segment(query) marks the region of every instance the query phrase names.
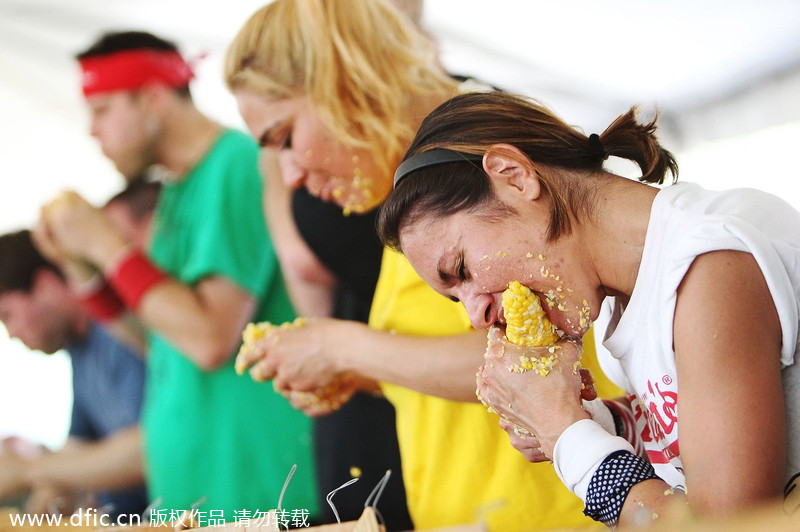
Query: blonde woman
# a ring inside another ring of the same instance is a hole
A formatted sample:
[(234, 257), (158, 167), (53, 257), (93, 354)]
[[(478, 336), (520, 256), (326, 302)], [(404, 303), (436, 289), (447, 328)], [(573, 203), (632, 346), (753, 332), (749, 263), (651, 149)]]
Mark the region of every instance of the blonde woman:
[[(296, 330), (280, 330), (263, 341), (257, 355), (242, 361), (260, 381), (274, 377), (276, 387), (309, 391), (356, 375), (377, 385), (396, 409), (397, 430), (409, 510), (417, 529), (457, 525), (485, 518), (493, 531), (531, 530), (591, 524), (581, 513), (580, 501), (564, 489), (548, 464), (530, 464), (512, 450), (494, 418), (480, 405), (452, 401), (475, 401), (475, 374), (486, 346), (485, 334), (473, 330), (463, 309), (427, 288), (401, 255), (389, 251), (371, 259), (360, 255), (365, 247), (378, 246), (374, 231), (374, 214), (391, 189), (393, 172), (423, 117), (440, 103), (464, 88), (441, 68), (434, 45), (391, 5), (382, 0), (276, 0), (252, 15), (229, 47), (225, 75), (248, 127), (275, 165), (268, 175), (266, 210), (287, 277), (295, 282), (293, 294), (301, 315), (330, 315), (332, 287), (361, 296), (356, 299), (370, 307), (369, 326), (352, 320), (318, 319)], [(612, 392), (605, 381), (597, 384), (601, 392)]]

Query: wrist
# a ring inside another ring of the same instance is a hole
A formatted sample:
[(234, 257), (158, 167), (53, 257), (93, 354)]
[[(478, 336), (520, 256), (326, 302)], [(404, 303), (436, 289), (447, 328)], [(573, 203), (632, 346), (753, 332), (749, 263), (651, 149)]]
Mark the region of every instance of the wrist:
[(167, 275), (151, 262), (142, 251), (131, 245), (118, 251), (106, 271), (106, 276), (111, 286), (128, 308), (134, 311), (138, 310), (146, 294), (157, 285), (168, 279)]
[(553, 456), (554, 467), (557, 474), (567, 488), (585, 501), (590, 480), (605, 458), (615, 452), (624, 451), (634, 452), (633, 448), (625, 439), (609, 434), (599, 423), (587, 418), (578, 421), (569, 426), (560, 436), (554, 447)]
[(337, 342), (336, 347), (333, 351), (334, 356), (332, 361), (336, 374), (349, 373), (353, 373), (360, 376), (364, 376), (364, 370), (362, 357), (360, 356), (362, 342), (363, 344), (365, 334), (370, 335), (373, 331), (367, 326), (359, 322), (351, 321), (336, 322), (341, 328), (343, 342)]
[(616, 420), (612, 412), (603, 399), (598, 398), (591, 401), (582, 400), (583, 407), (591, 416), (592, 419), (599, 424), (610, 434), (618, 436), (625, 436), (618, 429)]
[(101, 237), (96, 239), (87, 250), (87, 254), (89, 261), (96, 265), (101, 271), (106, 272), (113, 265), (113, 261), (135, 246), (133, 243), (128, 241), (117, 234), (109, 231)]
[(576, 423), (583, 420), (591, 421), (591, 415), (582, 408), (580, 404), (576, 402), (574, 405), (570, 404), (569, 409), (553, 416), (556, 421), (552, 422), (548, 428), (544, 430), (541, 426), (536, 427), (538, 430), (532, 430), (532, 426), (523, 419), (524, 427), (536, 435), (540, 442), (542, 450), (546, 456), (553, 457), (556, 445), (558, 441), (565, 432)]
[(65, 277), (69, 285), (74, 289), (80, 290), (82, 286), (93, 281), (99, 274), (98, 270), (86, 262), (68, 259), (61, 262), (59, 266)]
[(119, 317), (125, 310), (125, 305), (109, 285), (108, 285), (103, 277), (96, 273), (92, 278), (72, 288), (81, 303), (91, 316), (101, 322), (106, 322), (111, 321)]

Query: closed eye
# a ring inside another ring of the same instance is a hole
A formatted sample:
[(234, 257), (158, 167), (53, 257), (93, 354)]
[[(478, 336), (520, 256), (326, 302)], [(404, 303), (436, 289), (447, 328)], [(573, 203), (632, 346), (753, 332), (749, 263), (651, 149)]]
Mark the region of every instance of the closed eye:
[(292, 137), (291, 132), (288, 132), (280, 145), (279, 149), (282, 150), (291, 149), (292, 145)]
[(463, 256), (459, 256), (456, 266), (457, 276), (460, 281), (466, 281), (466, 273), (464, 261)]
[(271, 126), (262, 132), (258, 139), (259, 146), (263, 148), (269, 147), (273, 147), (279, 150), (290, 149), (292, 145), (292, 123), (287, 119)]

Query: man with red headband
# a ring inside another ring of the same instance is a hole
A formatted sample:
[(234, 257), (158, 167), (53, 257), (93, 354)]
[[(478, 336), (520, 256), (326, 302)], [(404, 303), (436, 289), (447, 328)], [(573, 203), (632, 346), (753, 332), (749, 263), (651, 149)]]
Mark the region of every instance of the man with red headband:
[(107, 283), (102, 296), (111, 310), (121, 302), (149, 328), (145, 403), (142, 420), (148, 490), (159, 509), (155, 520), (170, 517), (170, 511), (197, 509), (196, 523), (205, 527), (277, 507), (284, 482), (294, 463), (298, 466), (281, 507), (305, 518), (317, 514), (309, 420), (270, 388), (237, 376), (232, 365), (245, 324), (251, 321), (285, 322), (294, 317), (263, 218), (256, 145), (246, 134), (221, 127), (196, 109), (189, 90), (192, 71), (173, 44), (145, 32), (109, 33), (78, 57), (83, 75), (83, 90), (91, 115), (91, 131), (104, 153), (123, 175), (133, 177), (158, 164), (163, 184), (147, 249), (138, 248), (110, 225), (103, 214), (74, 193), (45, 207), (42, 223), (51, 240), (65, 252), (92, 266)]

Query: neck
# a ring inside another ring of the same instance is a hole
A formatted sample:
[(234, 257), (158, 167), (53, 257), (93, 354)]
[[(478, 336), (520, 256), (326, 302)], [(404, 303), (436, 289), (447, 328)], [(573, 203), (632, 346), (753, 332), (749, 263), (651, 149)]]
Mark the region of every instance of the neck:
[(78, 341), (84, 340), (89, 335), (90, 320), (88, 315), (81, 304), (76, 301), (72, 313), (74, 317), (73, 331), (72, 338)]
[(589, 249), (600, 284), (606, 294), (627, 300), (633, 291), (641, 262), (652, 204), (659, 189), (625, 178), (606, 174), (597, 190), (596, 207), (591, 219), (582, 224), (579, 230), (582, 234), (581, 243)]
[(159, 162), (177, 181), (181, 179), (204, 157), (215, 141), (221, 129), (219, 125), (201, 113), (196, 108), (191, 102), (179, 102), (174, 107), (165, 117), (163, 124), (157, 151)]

